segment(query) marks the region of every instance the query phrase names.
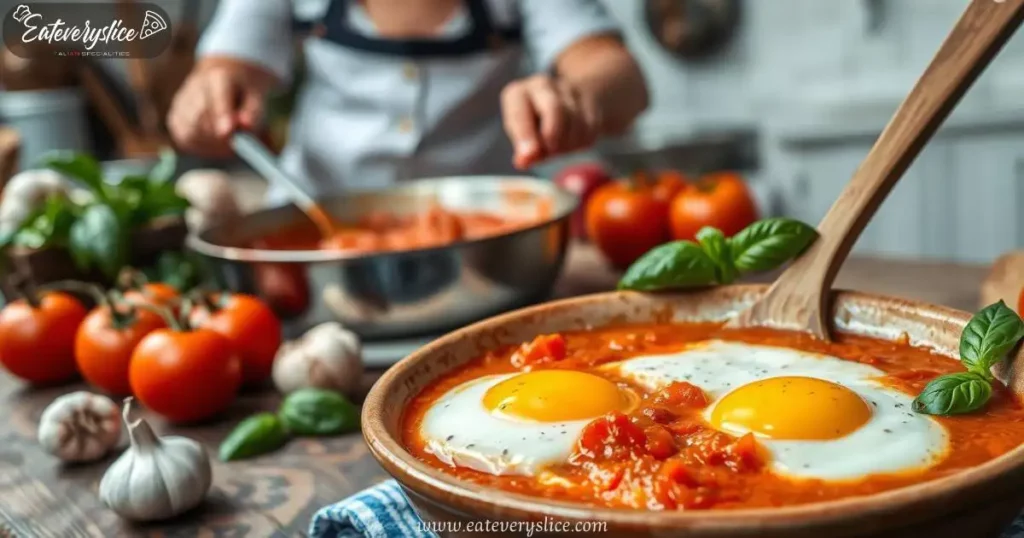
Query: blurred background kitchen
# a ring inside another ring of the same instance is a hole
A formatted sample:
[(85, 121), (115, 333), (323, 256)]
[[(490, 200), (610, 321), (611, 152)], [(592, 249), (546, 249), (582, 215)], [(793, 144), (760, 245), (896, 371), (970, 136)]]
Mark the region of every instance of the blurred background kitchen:
[[(623, 26), (629, 46), (637, 56), (648, 80), (652, 104), (625, 138), (602, 141), (593, 151), (546, 163), (533, 171), (548, 178), (573, 161), (599, 160), (620, 175), (641, 168), (706, 172), (729, 169), (744, 174), (764, 214), (785, 214), (814, 224), (822, 217), (966, 4), (966, 0), (785, 0), (603, 0)], [(1023, 244), (1024, 150), (1024, 37), (1016, 36), (999, 56), (890, 196), (857, 244), (856, 253), (985, 263)], [(94, 151), (114, 174), (147, 168), (165, 139), (163, 122), (172, 94), (191, 66), (194, 43), (216, 8), (216, 0), (152, 0), (172, 15), (175, 41), (168, 53), (153, 61), (98, 60), (84, 73), (76, 62), (22, 60), (5, 49), (0, 74), (0, 125), (20, 136), (19, 168), (31, 167), (35, 159), (52, 148)], [(284, 95), (271, 108), (266, 138), (278, 146), (286, 134), (287, 100)], [(201, 161), (184, 157), (184, 167), (222, 167), (238, 171), (239, 179), (254, 176), (237, 163)], [(317, 0), (295, 2), (299, 10), (318, 10)], [(0, 0), (0, 12), (6, 13), (20, 2)], [(14, 170), (0, 170), (1, 179)]]

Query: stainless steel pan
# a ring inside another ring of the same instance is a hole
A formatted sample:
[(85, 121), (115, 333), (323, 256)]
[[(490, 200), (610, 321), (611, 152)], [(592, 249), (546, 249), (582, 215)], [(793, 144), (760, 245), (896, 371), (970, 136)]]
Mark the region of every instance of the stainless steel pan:
[(505, 215), (544, 215), (536, 224), (501, 235), (434, 248), (363, 255), (328, 251), (268, 250), (251, 247), (252, 242), (282, 228), (299, 224), (314, 227), (295, 205), (263, 210), (188, 238), (188, 247), (200, 254), (219, 283), (228, 289), (261, 296), (276, 308), (290, 336), (322, 321), (337, 320), (366, 339), (387, 339), (436, 334), (546, 298), (562, 268), (569, 237), (568, 218), (577, 205), (577, 198), (546, 181), (520, 177), (471, 176), (420, 180), (384, 191), (347, 193), (341, 197), (321, 201), (324, 209), (341, 221), (354, 220), (370, 212), (384, 210), (398, 214), (416, 213), (435, 203), (452, 210), (488, 211)]

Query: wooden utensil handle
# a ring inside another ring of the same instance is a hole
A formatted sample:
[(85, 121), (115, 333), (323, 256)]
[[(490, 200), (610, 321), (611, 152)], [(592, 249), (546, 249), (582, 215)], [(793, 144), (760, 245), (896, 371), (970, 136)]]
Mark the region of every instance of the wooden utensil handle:
[(1024, 0), (973, 0), (967, 8), (912, 91), (901, 105), (841, 194), (819, 225), (820, 239), (784, 273), (760, 301), (734, 321), (734, 326), (763, 325), (808, 330), (820, 338), (827, 338), (830, 316), (829, 292), (838, 270), (861, 233), (884, 199), (967, 90), (1018, 27), (1024, 17)]

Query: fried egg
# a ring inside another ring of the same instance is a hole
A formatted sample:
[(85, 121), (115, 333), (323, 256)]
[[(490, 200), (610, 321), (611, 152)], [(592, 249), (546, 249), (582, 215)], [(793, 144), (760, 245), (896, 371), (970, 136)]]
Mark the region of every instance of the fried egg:
[(633, 392), (607, 379), (591, 373), (572, 370), (538, 370), (532, 372), (486, 376), (463, 383), (445, 394), (426, 412), (420, 425), (420, 433), (425, 441), (427, 451), (448, 465), (464, 467), (495, 475), (533, 475), (546, 466), (567, 461), (584, 427), (594, 419), (614, 411), (627, 413), (636, 407), (639, 398)]
[(913, 397), (879, 382), (886, 373), (869, 365), (793, 349), (714, 340), (696, 344), (679, 353), (639, 357), (604, 367), (653, 391), (682, 380), (702, 388), (712, 401), (703, 417), (715, 429), (734, 435), (754, 434), (769, 453), (771, 469), (776, 473), (796, 478), (814, 478), (828, 480), (853, 480), (872, 474), (919, 471), (940, 462), (948, 451), (948, 432), (932, 418), (912, 412)]

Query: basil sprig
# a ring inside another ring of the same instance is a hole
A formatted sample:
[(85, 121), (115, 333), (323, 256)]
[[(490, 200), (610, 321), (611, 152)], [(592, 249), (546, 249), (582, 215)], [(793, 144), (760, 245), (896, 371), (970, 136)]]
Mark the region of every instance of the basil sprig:
[(222, 461), (230, 461), (252, 457), (278, 449), (295, 436), (319, 436), (340, 434), (357, 430), (359, 426), (359, 408), (337, 392), (313, 388), (305, 388), (292, 393), (283, 401), (277, 414), (264, 412), (245, 419), (232, 430), (219, 447), (219, 456)]
[(803, 253), (818, 236), (817, 231), (811, 226), (796, 220), (784, 218), (770, 218), (755, 222), (731, 238), (726, 238), (721, 231), (712, 227), (705, 227), (698, 232), (696, 241), (674, 241), (656, 247), (645, 254), (629, 267), (619, 283), (618, 289), (645, 291), (678, 289), (730, 283), (743, 274), (774, 269)]
[(1001, 300), (983, 309), (974, 315), (965, 327), (960, 338), (960, 360), (968, 371), (940, 376), (930, 381), (913, 402), (913, 408), (916, 412), (937, 415), (950, 415), (970, 413), (982, 409), (991, 397), (993, 377), (991, 370), (1024, 336), (1024, 321)]

